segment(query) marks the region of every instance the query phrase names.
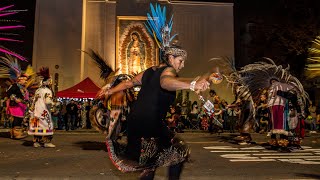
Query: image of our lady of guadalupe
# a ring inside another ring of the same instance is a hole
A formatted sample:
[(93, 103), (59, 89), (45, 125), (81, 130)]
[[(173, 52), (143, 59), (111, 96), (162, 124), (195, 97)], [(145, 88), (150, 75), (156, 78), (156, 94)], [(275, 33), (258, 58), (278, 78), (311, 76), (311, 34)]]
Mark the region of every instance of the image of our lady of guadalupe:
[(127, 48), (127, 54), (128, 70), (129, 74), (133, 74), (138, 73), (145, 70), (145, 43), (141, 40), (140, 35), (136, 32), (132, 32), (131, 35), (131, 40)]

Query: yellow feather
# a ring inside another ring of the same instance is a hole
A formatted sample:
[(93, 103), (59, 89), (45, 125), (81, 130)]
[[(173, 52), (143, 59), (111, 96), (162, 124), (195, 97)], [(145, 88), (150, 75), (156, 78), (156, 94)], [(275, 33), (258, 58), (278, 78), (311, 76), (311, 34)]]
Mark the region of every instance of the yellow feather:
[(309, 79), (320, 77), (320, 48), (319, 50), (320, 44), (320, 36), (317, 36), (315, 40), (312, 41), (313, 43), (311, 47), (311, 48), (307, 49), (309, 50), (309, 56), (307, 59), (307, 63), (305, 67), (305, 76)]
[(27, 76), (31, 76), (35, 74), (35, 72), (31, 66), (32, 65), (28, 65), (26, 70), (25, 71), (25, 75)]
[(154, 38), (159, 48), (161, 48), (161, 46), (156, 37), (156, 35), (154, 31), (153, 32)]

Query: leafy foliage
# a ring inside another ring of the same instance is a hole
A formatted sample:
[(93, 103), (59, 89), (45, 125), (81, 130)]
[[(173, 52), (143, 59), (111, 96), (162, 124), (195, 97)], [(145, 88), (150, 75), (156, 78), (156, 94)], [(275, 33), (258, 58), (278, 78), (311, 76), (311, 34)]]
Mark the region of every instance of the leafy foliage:
[(257, 58), (268, 57), (275, 60), (275, 63), (285, 65), (290, 64), (292, 73), (298, 77), (302, 76), (306, 59), (308, 55), (308, 49), (311, 45), (312, 40), (318, 35), (320, 28), (320, 2), (316, 0), (267, 0), (256, 2), (252, 4), (245, 4), (246, 2), (242, 1), (242, 9), (239, 15), (243, 17), (242, 21), (241, 44), (244, 49), (244, 53), (242, 53), (240, 59), (243, 63), (242, 66), (246, 64), (254, 62)]

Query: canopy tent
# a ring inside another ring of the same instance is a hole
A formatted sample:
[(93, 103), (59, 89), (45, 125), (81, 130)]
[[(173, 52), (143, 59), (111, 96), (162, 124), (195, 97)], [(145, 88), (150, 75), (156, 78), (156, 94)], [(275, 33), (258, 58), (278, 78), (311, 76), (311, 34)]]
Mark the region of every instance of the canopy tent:
[(57, 92), (56, 96), (58, 97), (65, 98), (95, 98), (97, 92), (101, 89), (88, 77), (82, 81), (74, 86), (64, 90)]

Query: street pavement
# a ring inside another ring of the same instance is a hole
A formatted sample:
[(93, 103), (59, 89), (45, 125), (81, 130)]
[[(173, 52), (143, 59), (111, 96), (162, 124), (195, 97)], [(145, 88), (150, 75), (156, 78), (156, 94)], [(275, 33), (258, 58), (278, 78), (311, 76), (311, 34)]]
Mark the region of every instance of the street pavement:
[[(251, 144), (245, 145), (238, 145), (232, 140), (237, 134), (224, 133), (220, 134), (210, 134), (199, 131), (187, 131), (180, 134), (189, 144), (192, 150), (190, 162), (186, 163), (181, 179), (190, 180), (219, 180), (224, 179), (228, 180), (266, 179), (280, 179), (284, 180), (295, 179), (320, 179), (320, 134), (312, 134), (307, 136), (302, 143), (303, 149), (294, 151), (290, 153), (284, 153), (269, 149), (265, 144), (269, 138), (264, 134), (253, 134), (253, 140)], [(57, 131), (54, 136), (53, 143), (58, 146), (55, 148), (34, 148), (32, 145), (32, 136), (21, 140), (13, 140), (8, 137), (8, 132), (2, 129), (0, 132), (0, 179), (77, 179), (92, 179), (129, 180), (138, 179), (139, 173), (123, 173), (117, 170), (108, 159), (107, 150), (105, 146), (105, 135), (92, 130)], [(158, 180), (166, 179), (166, 168), (162, 167), (157, 170), (155, 179)]]

